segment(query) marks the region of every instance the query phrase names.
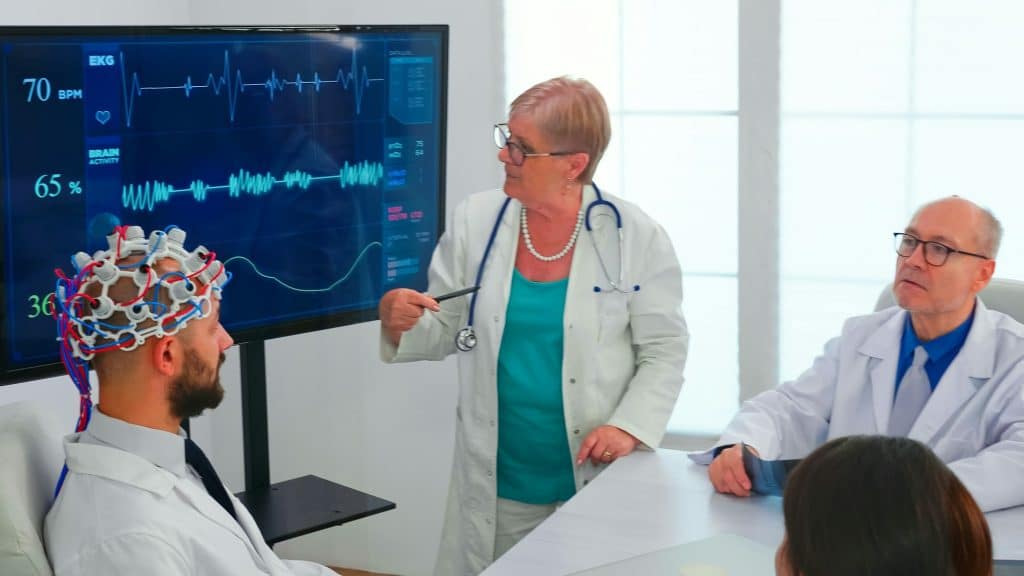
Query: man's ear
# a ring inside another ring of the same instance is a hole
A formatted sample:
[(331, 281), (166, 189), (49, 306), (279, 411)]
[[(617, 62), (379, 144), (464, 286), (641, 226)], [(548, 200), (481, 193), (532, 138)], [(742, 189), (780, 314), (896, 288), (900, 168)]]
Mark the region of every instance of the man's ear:
[(976, 294), (986, 287), (993, 276), (995, 268), (995, 260), (986, 260), (979, 268), (972, 288), (974, 293)]
[(150, 354), (153, 367), (159, 374), (170, 377), (175, 375), (178, 371), (178, 367), (183, 357), (183, 352), (181, 343), (175, 336), (164, 336), (151, 339), (152, 347)]

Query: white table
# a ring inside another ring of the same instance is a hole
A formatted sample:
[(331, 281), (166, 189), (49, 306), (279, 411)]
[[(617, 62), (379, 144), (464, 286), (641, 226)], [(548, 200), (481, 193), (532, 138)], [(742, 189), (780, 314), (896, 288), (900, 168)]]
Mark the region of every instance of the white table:
[[(684, 452), (660, 449), (654, 452), (636, 452), (617, 461), (484, 572), (484, 576), (521, 575), (563, 575), (723, 533), (735, 534), (777, 548), (784, 534), (781, 497), (738, 498), (715, 493), (707, 479), (706, 467), (693, 464)], [(993, 535), (996, 559), (1024, 560), (1024, 506), (987, 515)]]

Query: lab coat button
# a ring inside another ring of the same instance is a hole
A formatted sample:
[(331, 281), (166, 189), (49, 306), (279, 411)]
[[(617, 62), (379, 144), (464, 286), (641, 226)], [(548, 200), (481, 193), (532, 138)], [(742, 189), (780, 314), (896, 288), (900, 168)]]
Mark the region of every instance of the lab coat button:
[(493, 419), (489, 421), (489, 423), (492, 428), (495, 427), (495, 422)]
[(576, 379), (574, 378), (570, 378), (570, 384), (574, 384), (576, 383)]
[(493, 317), (493, 321), (496, 323), (499, 322), (499, 317), (498, 315), (494, 315)]
[(580, 433), (580, 429), (576, 428), (578, 429), (574, 429), (573, 433), (575, 434), (573, 435), (579, 435)]

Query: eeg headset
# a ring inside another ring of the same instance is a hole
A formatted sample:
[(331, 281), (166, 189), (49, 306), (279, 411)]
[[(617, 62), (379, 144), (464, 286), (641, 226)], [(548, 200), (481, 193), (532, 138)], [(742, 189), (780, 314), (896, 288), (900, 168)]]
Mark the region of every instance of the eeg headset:
[[(107, 237), (108, 249), (96, 251), (92, 256), (80, 251), (71, 258), (77, 273), (69, 278), (59, 269), (55, 270), (57, 277), (54, 314), (56, 320), (61, 359), (80, 394), (80, 413), (76, 431), (83, 431), (88, 424), (92, 404), (88, 374), (89, 363), (96, 355), (117, 350), (132, 351), (150, 338), (175, 334), (195, 318), (202, 318), (211, 311), (211, 297), (220, 299), (222, 289), (232, 278), (214, 253), (201, 245), (190, 252), (184, 248), (185, 231), (175, 226), (153, 231), (147, 239), (140, 226), (119, 226)], [(128, 277), (139, 290), (128, 300), (116, 301), (110, 296), (111, 287)], [(168, 267), (156, 264), (168, 259), (177, 263), (177, 267), (161, 274), (156, 271)], [(139, 258), (128, 264), (118, 264), (132, 256)]]

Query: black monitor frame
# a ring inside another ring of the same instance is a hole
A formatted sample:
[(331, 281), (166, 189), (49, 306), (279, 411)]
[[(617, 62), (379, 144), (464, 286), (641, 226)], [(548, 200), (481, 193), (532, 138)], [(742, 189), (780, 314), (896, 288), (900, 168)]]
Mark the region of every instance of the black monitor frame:
[[(435, 243), (444, 231), (445, 220), (449, 25), (331, 25), (327, 26), (0, 26), (0, 38), (23, 36), (117, 36), (155, 37), (174, 35), (269, 33), (330, 33), (349, 34), (421, 32), (440, 34), (440, 82), (437, 93), (438, 102), (439, 160), (437, 168), (437, 188), (438, 192)], [(341, 311), (310, 318), (283, 321), (260, 327), (232, 330), (231, 335), (237, 343), (256, 342), (374, 320), (378, 318), (377, 306), (367, 308)], [(0, 355), (0, 386), (61, 375), (65, 370), (59, 361), (15, 368), (10, 366), (5, 349)], [(8, 335), (5, 267), (0, 266), (0, 342), (6, 342)], [(5, 218), (0, 218), (0, 241), (7, 237)], [(64, 263), (40, 262), (40, 266), (68, 268)], [(227, 299), (231, 290), (245, 288), (232, 286), (228, 290)], [(54, 349), (56, 355), (57, 345), (55, 340)]]

